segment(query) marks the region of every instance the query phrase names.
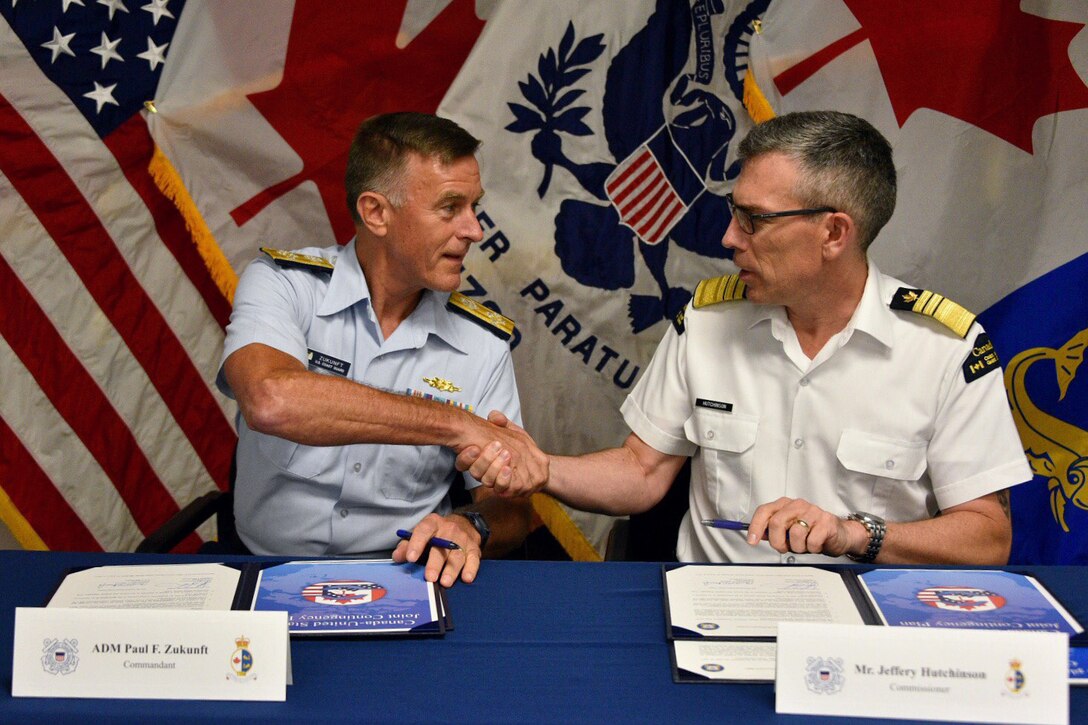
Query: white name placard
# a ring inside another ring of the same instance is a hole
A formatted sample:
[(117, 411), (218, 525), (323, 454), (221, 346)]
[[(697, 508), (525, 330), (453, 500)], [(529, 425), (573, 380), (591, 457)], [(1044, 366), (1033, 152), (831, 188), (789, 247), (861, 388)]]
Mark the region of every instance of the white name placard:
[(13, 665), (12, 695), (18, 697), (74, 697), (148, 699), (255, 700), (285, 701), (289, 665), (289, 642), (286, 611), (210, 611), (67, 608), (16, 608)]
[(785, 713), (897, 718), (1065, 725), (1069, 720), (1068, 635), (1055, 633), (940, 629), (781, 623), (777, 637), (776, 712)]

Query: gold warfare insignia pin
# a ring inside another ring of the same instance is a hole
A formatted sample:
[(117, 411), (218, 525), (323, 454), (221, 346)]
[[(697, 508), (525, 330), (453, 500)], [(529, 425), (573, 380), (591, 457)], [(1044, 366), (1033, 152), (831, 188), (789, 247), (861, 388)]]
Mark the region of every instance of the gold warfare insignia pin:
[(458, 387), (452, 382), (436, 376), (436, 377), (425, 378), (421, 379), (430, 386), (440, 391), (447, 392), (461, 392), (462, 388)]

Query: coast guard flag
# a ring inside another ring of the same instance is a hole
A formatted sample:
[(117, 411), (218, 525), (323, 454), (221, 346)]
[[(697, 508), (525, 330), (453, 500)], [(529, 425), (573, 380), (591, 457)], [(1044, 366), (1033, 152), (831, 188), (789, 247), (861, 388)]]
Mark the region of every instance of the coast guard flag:
[(1088, 563), (1088, 373), (1079, 370), (1088, 340), (1088, 208), (1085, 204), (1088, 181), (1088, 4), (1074, 0), (1010, 3), (968, 0), (949, 6), (891, 0), (877, 3), (854, 0), (794, 3), (772, 1), (751, 46), (753, 77), (775, 113), (830, 107), (866, 117), (891, 140), (900, 176), (898, 204), (893, 218), (870, 251), (885, 271), (941, 293), (979, 313), (1003, 365), (1010, 403), (1035, 479), (1012, 490), (1013, 563)]
[(434, 111), (483, 26), (470, 2), (291, 3), (280, 0), (240, 3), (169, 0), (0, 0), (0, 378), (0, 517), (26, 549), (129, 550), (189, 500), (210, 489), (225, 488), (234, 443), (234, 406), (213, 389), (236, 276), (262, 243), (289, 248), (346, 241), (352, 229), (341, 193), (344, 162), (353, 129), (367, 116), (395, 109)]
[[(481, 217), (486, 237), (480, 255), (466, 259), (467, 287), (494, 302), (520, 325), (514, 353), (526, 427), (547, 451), (574, 455), (621, 444), (628, 432), (618, 411), (670, 323), (683, 308), (699, 280), (732, 269), (720, 242), (730, 219), (724, 197), (737, 173), (733, 148), (751, 123), (740, 101), (751, 26), (767, 2), (635, 0), (620, 3), (572, 1), (543, 3), (501, 2), (439, 109), (485, 140), (479, 154), (486, 191)], [(596, 558), (612, 520), (575, 512), (538, 499), (536, 506), (553, 533), (576, 558)]]

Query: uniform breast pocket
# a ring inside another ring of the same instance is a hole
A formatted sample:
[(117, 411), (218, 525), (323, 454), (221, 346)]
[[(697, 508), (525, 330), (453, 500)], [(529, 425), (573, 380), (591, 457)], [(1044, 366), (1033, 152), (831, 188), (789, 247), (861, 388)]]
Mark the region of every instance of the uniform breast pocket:
[(340, 469), (339, 447), (318, 447), (302, 445), (285, 439), (259, 433), (255, 433), (258, 437), (258, 447), (262, 454), (276, 467), (294, 476), (304, 479), (316, 479), (322, 482), (339, 484), (337, 478), (341, 475)]
[(446, 481), (452, 471), (454, 458), (452, 450), (437, 446), (414, 446), (393, 445), (386, 446), (382, 454), (382, 467), (381, 492), (387, 499), (411, 502), (419, 500), (435, 487)]
[(700, 456), (712, 502), (719, 515), (726, 517), (738, 517), (750, 511), (751, 504), (754, 451), (759, 418), (697, 407), (684, 425), (685, 432), (689, 440), (701, 447)]
[(916, 501), (916, 516), (924, 515), (924, 493), (917, 484), (926, 470), (927, 441), (908, 441), (879, 436), (856, 430), (844, 430), (837, 449), (837, 458), (845, 470), (839, 481), (841, 498), (858, 509), (870, 511), (879, 515), (888, 515), (890, 502), (896, 501), (896, 507), (905, 499), (922, 497)]

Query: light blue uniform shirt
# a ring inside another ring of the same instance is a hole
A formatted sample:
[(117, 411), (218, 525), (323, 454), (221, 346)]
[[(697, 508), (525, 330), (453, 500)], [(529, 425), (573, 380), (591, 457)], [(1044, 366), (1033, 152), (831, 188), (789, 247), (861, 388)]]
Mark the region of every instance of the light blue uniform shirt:
[[(263, 255), (250, 264), (239, 280), (222, 359), (250, 343), (262, 343), (291, 355), (319, 374), (339, 375), (384, 390), (407, 395), (409, 388), (472, 406), (478, 416), (498, 409), (520, 424), (520, 405), (508, 343), (496, 336), (486, 324), (447, 310), (448, 293), (425, 291), (417, 308), (384, 341), (370, 301), (370, 294), (352, 242), (343, 247), (301, 249), (299, 253), (331, 259), (336, 264), (332, 274), (307, 268), (281, 268)], [(449, 513), (448, 490), (455, 479), (454, 452), (445, 447), (365, 444), (331, 447), (308, 446), (252, 431), (239, 413), (235, 510), (237, 530), (243, 542), (257, 555), (357, 555), (391, 550), (398, 544), (397, 528), (410, 528), (429, 512)], [(423, 378), (442, 378), (461, 390), (446, 393), (430, 386)], [(216, 380), (220, 391), (233, 398), (221, 366)], [(480, 485), (465, 473), (467, 488)]]

